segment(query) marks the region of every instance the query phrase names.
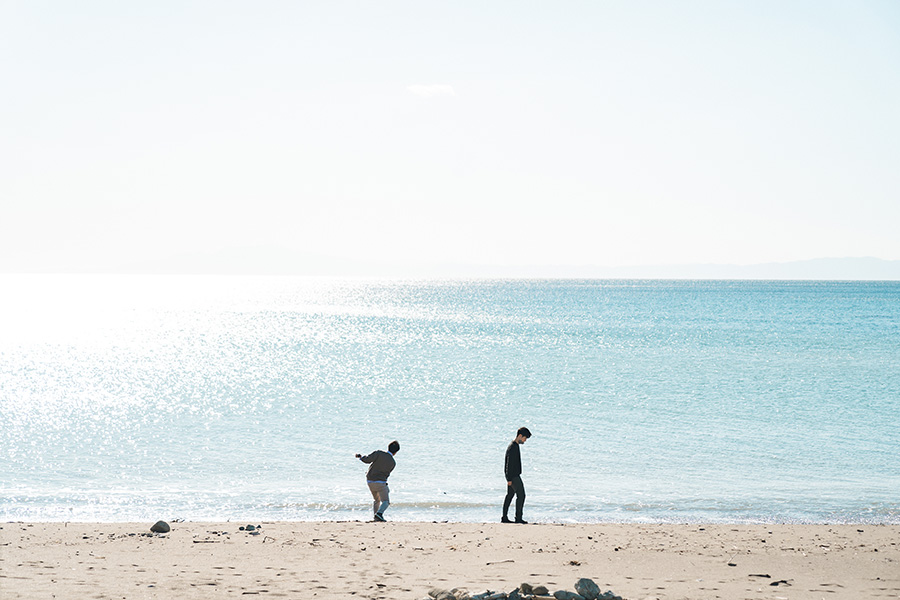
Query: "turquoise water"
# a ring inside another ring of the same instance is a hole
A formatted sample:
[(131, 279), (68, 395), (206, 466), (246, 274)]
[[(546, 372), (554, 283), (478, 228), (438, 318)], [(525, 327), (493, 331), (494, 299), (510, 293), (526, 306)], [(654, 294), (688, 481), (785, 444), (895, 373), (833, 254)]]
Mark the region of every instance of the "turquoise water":
[(502, 468), (505, 447), (523, 424), (535, 434), (522, 449), (527, 519), (551, 522), (900, 522), (900, 282), (554, 281), (381, 281), (251, 277), (2, 276), (0, 283), (0, 520), (250, 520), (366, 519), (371, 505), (362, 465), (352, 457), (400, 440), (388, 517), (395, 520), (494, 521), (505, 490)]

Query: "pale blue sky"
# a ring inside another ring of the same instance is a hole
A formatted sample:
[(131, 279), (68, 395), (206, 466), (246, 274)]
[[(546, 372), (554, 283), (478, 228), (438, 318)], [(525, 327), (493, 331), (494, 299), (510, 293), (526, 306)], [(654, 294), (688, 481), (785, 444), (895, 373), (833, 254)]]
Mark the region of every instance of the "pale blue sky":
[(777, 262), (832, 256), (900, 257), (900, 3), (891, 1), (603, 2), (366, 2), (226, 1), (85, 2), (0, 0), (0, 270), (107, 270), (192, 253), (227, 253), (253, 246), (393, 264), (604, 265)]

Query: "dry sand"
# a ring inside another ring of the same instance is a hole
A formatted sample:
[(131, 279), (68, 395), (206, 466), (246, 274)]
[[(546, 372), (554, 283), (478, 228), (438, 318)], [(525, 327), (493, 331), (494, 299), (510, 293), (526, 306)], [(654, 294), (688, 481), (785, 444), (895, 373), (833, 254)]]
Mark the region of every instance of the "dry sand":
[(51, 523), (5, 523), (0, 530), (0, 599), (175, 599), (244, 597), (421, 599), (432, 586), (509, 591), (523, 582), (571, 591), (577, 579), (585, 577), (627, 599), (742, 599), (899, 598), (900, 590), (900, 526), (844, 525), (551, 525), (515, 525), (456, 523), (264, 522), (259, 536), (240, 531), (238, 523), (173, 523), (169, 534), (147, 536), (150, 524)]

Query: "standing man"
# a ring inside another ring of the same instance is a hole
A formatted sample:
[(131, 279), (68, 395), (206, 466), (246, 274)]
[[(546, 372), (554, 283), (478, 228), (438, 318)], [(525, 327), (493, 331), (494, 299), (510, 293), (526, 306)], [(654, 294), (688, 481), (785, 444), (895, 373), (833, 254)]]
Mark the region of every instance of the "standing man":
[(502, 523), (511, 523), (508, 517), (508, 511), (514, 496), (516, 497), (516, 504), (515, 523), (526, 524), (523, 518), (523, 511), (525, 499), (525, 491), (521, 476), (522, 470), (520, 450), (519, 446), (531, 437), (531, 432), (523, 426), (518, 431), (515, 439), (510, 444), (506, 452), (505, 461), (505, 476), (507, 483), (507, 492), (503, 506)]
[(390, 504), (389, 497), (388, 477), (396, 465), (394, 456), (399, 450), (400, 446), (397, 441), (392, 441), (388, 447), (388, 452), (377, 450), (366, 456), (357, 453), (355, 457), (370, 465), (367, 474), (367, 482), (374, 500), (374, 521), (385, 522), (384, 512)]

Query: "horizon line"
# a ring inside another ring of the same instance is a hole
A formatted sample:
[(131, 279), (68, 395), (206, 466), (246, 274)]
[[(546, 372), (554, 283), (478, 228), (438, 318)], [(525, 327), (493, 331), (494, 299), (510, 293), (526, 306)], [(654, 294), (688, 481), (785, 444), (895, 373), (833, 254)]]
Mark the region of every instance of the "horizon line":
[(716, 280), (881, 281), (900, 280), (900, 260), (883, 259), (875, 257), (838, 257), (749, 264), (709, 263), (693, 263), (662, 265), (609, 266), (564, 264), (550, 265), (500, 265), (453, 263), (422, 265), (379, 263), (350, 259), (304, 256), (308, 260), (264, 266), (260, 261), (215, 261), (215, 254), (195, 254), (192, 259), (174, 257), (156, 261), (104, 267), (19, 270), (1, 270), (1, 275), (122, 275), (249, 276), (392, 279), (510, 279), (561, 280), (572, 279), (591, 280)]

